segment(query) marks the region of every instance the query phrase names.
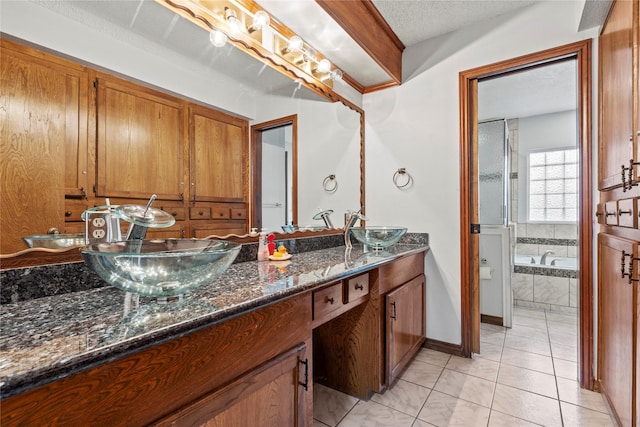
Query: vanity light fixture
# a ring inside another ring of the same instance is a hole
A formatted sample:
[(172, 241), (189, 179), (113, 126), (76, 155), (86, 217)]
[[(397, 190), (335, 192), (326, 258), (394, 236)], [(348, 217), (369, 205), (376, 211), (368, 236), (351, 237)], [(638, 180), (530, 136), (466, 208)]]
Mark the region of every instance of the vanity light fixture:
[(209, 39), (214, 46), (221, 47), (228, 42), (279, 71), (293, 76), (294, 80), (301, 79), (304, 85), (324, 96), (333, 99), (331, 91), (334, 82), (342, 79), (343, 73), (297, 35), (284, 25), (271, 19), (270, 15), (252, 0), (155, 0), (170, 9), (209, 31)]

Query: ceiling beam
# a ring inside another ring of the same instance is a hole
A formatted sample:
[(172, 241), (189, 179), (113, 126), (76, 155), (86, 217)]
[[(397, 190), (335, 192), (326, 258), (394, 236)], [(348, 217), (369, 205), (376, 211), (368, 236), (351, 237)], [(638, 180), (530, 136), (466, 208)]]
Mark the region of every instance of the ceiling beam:
[(405, 47), (370, 0), (317, 0), (315, 1), (370, 55), (389, 75), (396, 84), (402, 84), (402, 53)]

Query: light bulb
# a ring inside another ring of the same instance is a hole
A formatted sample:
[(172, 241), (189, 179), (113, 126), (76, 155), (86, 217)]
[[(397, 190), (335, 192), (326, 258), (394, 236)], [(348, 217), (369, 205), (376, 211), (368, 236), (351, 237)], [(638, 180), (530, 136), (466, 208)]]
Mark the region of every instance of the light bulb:
[(325, 73), (329, 72), (331, 68), (331, 64), (329, 60), (325, 59), (323, 59), (318, 63), (317, 70), (318, 72)]
[(216, 29), (211, 31), (209, 37), (212, 44), (217, 47), (220, 47), (224, 46), (227, 42), (228, 38), (226, 34), (219, 30)]
[(343, 74), (343, 73), (340, 69), (336, 69), (331, 72), (331, 79), (334, 81), (338, 81), (342, 80)]
[(298, 36), (294, 36), (289, 39), (289, 40), (286, 48), (287, 52), (297, 51), (301, 50), (303, 46), (303, 42), (301, 38)]
[(254, 15), (252, 28), (256, 30), (258, 30), (269, 26), (270, 22), (270, 16), (264, 11), (260, 10)]
[(231, 34), (235, 36), (240, 33), (240, 29), (241, 25), (234, 10), (228, 7), (225, 7), (225, 19), (229, 27)]

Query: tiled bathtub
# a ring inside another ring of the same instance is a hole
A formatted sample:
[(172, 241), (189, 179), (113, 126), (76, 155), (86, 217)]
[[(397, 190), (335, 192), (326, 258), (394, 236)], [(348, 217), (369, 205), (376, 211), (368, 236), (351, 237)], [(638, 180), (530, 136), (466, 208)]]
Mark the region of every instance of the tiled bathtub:
[[(541, 256), (521, 255), (515, 255), (515, 261), (512, 276), (512, 288), (514, 305), (523, 306), (547, 310), (577, 313), (577, 294), (578, 290), (577, 283), (577, 259), (572, 257), (564, 257), (548, 256), (544, 265), (540, 265)], [(530, 263), (533, 258), (534, 263)]]

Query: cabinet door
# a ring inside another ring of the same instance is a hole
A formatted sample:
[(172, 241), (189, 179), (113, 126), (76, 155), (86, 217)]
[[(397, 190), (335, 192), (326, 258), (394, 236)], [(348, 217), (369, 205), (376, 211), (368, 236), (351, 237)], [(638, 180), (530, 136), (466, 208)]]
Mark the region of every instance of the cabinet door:
[(248, 168), (248, 124), (246, 120), (236, 118), (214, 110), (201, 107), (191, 107), (189, 120), (190, 126), (190, 170), (191, 192), (190, 197), (192, 201), (206, 201), (239, 202), (246, 201)]
[(601, 233), (598, 237), (598, 354), (598, 373), (601, 389), (611, 404), (622, 426), (631, 426), (632, 410), (634, 326), (634, 287), (628, 277), (622, 277), (621, 271), (624, 263), (624, 271), (628, 273), (633, 254), (637, 252), (637, 243), (632, 241)]
[(2, 120), (0, 132), (0, 227), (2, 234), (0, 253), (9, 253), (27, 248), (21, 240), (22, 236), (46, 233), (50, 227), (64, 230), (65, 194), (80, 195), (84, 191), (81, 177), (86, 165), (87, 76), (83, 67), (50, 57), (2, 40), (2, 53), (0, 60), (0, 116)]
[(301, 345), (284, 353), (272, 360), (242, 376), (223, 388), (208, 395), (154, 425), (194, 425), (211, 427), (244, 426), (279, 427), (288, 426), (305, 426), (309, 418), (305, 412), (305, 395), (312, 393), (309, 371), (309, 362), (306, 356), (306, 345)]
[[(628, 167), (630, 160), (634, 158), (635, 151), (633, 145), (633, 81), (632, 74), (633, 68), (632, 51), (633, 33), (632, 29), (634, 1), (615, 1), (605, 26), (599, 39), (600, 68), (599, 72), (600, 120), (599, 173), (598, 188), (602, 190), (611, 188), (622, 183), (621, 166)], [(637, 174), (640, 168), (635, 167)]]
[(182, 200), (184, 191), (184, 167), (183, 110), (181, 101), (152, 90), (110, 77), (97, 79), (97, 121), (98, 125), (97, 156), (97, 186), (96, 197), (119, 197), (147, 199), (154, 193), (159, 199), (172, 200)]
[(387, 313), (386, 320), (387, 380), (389, 385), (392, 385), (425, 340), (426, 327), (425, 304), (425, 290), (426, 280), (425, 275), (421, 275), (386, 295), (386, 307)]

